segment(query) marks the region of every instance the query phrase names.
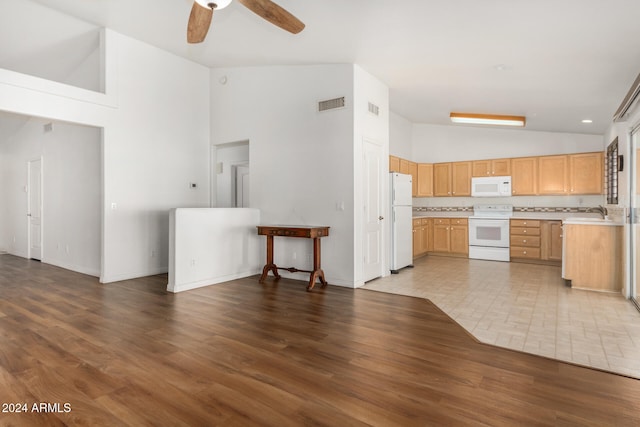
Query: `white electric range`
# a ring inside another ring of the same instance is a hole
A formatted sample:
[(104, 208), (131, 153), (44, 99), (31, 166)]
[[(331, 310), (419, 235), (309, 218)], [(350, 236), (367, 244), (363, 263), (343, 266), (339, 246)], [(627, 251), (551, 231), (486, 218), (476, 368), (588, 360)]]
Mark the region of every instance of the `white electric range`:
[(468, 218), (469, 232), (469, 258), (476, 259), (504, 261), (510, 261), (509, 236), (509, 220), (513, 214), (513, 206), (504, 204), (506, 205), (474, 205), (474, 215)]

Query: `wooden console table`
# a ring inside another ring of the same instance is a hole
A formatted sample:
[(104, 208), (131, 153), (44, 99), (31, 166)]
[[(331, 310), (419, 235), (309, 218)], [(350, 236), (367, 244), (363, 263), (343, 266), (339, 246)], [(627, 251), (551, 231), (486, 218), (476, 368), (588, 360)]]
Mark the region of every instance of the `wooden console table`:
[[(258, 235), (265, 235), (267, 239), (267, 259), (261, 276), (259, 282), (263, 283), (267, 276), (270, 270), (277, 280), (281, 277), (278, 273), (278, 269), (282, 269), (291, 272), (303, 272), (310, 273), (309, 285), (307, 287), (307, 291), (313, 290), (316, 280), (320, 279), (323, 289), (327, 285), (321, 265), (321, 251), (320, 238), (329, 235), (329, 226), (295, 226), (275, 225), (273, 226), (257, 226)], [(273, 238), (275, 236), (305, 238), (309, 238), (313, 239), (313, 270), (301, 270), (293, 267), (289, 268), (277, 267), (274, 262), (273, 257), (274, 253)]]

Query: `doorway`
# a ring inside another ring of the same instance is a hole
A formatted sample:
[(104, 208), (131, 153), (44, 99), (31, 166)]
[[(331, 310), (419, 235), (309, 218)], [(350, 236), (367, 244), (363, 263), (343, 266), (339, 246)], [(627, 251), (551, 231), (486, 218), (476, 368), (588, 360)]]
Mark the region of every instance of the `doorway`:
[(42, 199), (42, 157), (28, 162), (27, 200), (28, 200), (27, 216), (28, 222), (28, 258), (40, 261), (42, 260)]
[(250, 168), (248, 164), (239, 165), (233, 166), (234, 172), (234, 180), (233, 184), (235, 196), (234, 207), (245, 208), (250, 207), (250, 191), (249, 187), (250, 183)]
[(212, 183), (211, 206), (220, 208), (241, 207), (250, 207), (250, 160), (249, 155), (250, 151), (249, 140), (229, 143), (216, 145), (212, 146)]

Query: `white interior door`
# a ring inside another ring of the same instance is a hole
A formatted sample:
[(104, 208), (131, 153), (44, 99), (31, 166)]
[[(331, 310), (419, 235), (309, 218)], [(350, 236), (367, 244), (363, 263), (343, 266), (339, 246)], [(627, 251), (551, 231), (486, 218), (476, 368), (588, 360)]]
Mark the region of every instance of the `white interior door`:
[(383, 250), (383, 211), (382, 204), (383, 178), (384, 171), (382, 161), (382, 147), (370, 141), (364, 140), (363, 145), (363, 181), (364, 207), (363, 211), (364, 219), (364, 239), (363, 246), (364, 260), (363, 273), (365, 282), (382, 276), (383, 264), (382, 254)]
[(250, 178), (250, 170), (249, 166), (245, 165), (235, 166), (235, 187), (236, 199), (235, 207), (239, 207), (248, 208), (250, 204), (249, 194)]
[(42, 260), (42, 159), (28, 161), (28, 183), (27, 187), (28, 195), (28, 210), (27, 214), (28, 220), (28, 230), (29, 248), (28, 257), (31, 259)]

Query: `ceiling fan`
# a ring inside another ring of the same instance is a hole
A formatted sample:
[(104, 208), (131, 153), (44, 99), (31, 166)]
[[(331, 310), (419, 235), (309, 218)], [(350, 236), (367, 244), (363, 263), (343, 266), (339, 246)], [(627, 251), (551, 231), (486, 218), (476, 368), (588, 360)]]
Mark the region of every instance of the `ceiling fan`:
[[(214, 10), (222, 9), (230, 4), (232, 0), (195, 0), (193, 4), (188, 23), (187, 34), (187, 41), (190, 43), (200, 43), (205, 39), (212, 20)], [(283, 8), (270, 0), (237, 0), (243, 5), (256, 14), (275, 25), (294, 34), (296, 34), (303, 30), (305, 26), (301, 21)]]

